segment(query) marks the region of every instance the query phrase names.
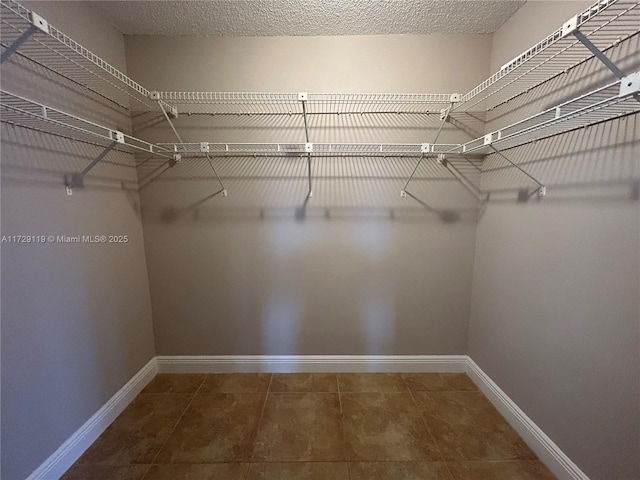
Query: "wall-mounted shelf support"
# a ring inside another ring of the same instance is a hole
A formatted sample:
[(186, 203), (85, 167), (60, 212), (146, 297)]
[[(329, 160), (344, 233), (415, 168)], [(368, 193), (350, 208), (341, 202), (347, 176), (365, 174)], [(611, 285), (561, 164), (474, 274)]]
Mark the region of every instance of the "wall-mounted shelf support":
[(483, 192), (477, 187), (457, 168), (453, 164), (447, 160), (445, 154), (439, 154), (437, 159), (438, 163), (442, 165), (450, 171), (450, 172), (471, 195), (478, 201), (484, 203), (488, 201), (491, 194)]
[[(564, 24), (562, 28), (563, 37), (569, 34), (572, 35), (582, 44), (619, 79), (623, 80), (627, 78), (627, 75), (592, 42), (578, 27), (578, 16), (575, 16)], [(633, 97), (640, 102), (640, 94), (635, 93)]]
[(313, 145), (314, 144), (310, 143), (308, 127), (308, 123), (306, 107), (306, 102), (309, 95), (305, 92), (298, 92), (298, 100), (301, 102), (304, 125), (305, 135), (306, 141), (305, 148), (307, 159), (308, 181), (308, 189), (307, 198), (312, 198), (313, 194), (312, 187), (312, 175), (311, 154), (313, 151)]
[(184, 143), (181, 138), (171, 120), (177, 118), (178, 112), (175, 107), (170, 107), (166, 110), (158, 92), (153, 90), (149, 95), (152, 100), (156, 100), (166, 120), (169, 124), (175, 135), (180, 143)]
[(617, 78), (622, 78), (626, 75), (599, 49), (578, 29), (577, 29), (572, 32), (571, 33), (605, 65), (608, 69), (612, 71)]
[(83, 181), (86, 174), (98, 164), (114, 147), (120, 143), (124, 143), (124, 137), (122, 133), (115, 131), (114, 134), (115, 140), (89, 164), (79, 173), (68, 175), (65, 179), (66, 194), (70, 197), (73, 193), (73, 189), (79, 187), (83, 187), (84, 183)]
[(206, 156), (212, 170), (218, 181), (221, 187), (221, 189), (213, 194), (212, 197), (217, 196), (215, 195), (220, 195), (223, 197), (227, 197), (228, 193), (221, 179), (216, 170), (212, 160), (208, 154), (208, 152)]
[(533, 191), (537, 191), (540, 198), (546, 196), (546, 186), (530, 174), (525, 170), (511, 160), (505, 155), (491, 144), (489, 146), (493, 152), (505, 160), (511, 165), (517, 169), (537, 184), (538, 188)]
[(459, 94), (453, 94), (450, 99), (450, 105), (441, 112), (441, 122), (433, 142), (429, 144), (429, 143), (422, 144), (422, 153), (411, 174), (405, 183), (400, 193), (401, 198), (406, 198), (407, 188), (425, 157), (426, 152), (427, 153), (433, 152), (433, 146), (436, 144), (445, 124), (448, 122), (449, 116), (454, 105), (459, 99)]
[(48, 23), (44, 18), (31, 11), (31, 26), (21, 34), (2, 54), (0, 59), (0, 63), (4, 63), (9, 58), (17, 51), (19, 47), (35, 33), (39, 31), (49, 34), (49, 28)]

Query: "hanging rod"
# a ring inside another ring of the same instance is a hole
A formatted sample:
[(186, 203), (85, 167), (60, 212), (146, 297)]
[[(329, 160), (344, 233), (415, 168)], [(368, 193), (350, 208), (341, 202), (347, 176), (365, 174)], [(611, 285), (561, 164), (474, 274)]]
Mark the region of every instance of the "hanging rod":
[(585, 60), (593, 57), (593, 53), (586, 49), (580, 41), (570, 34), (576, 28), (595, 45), (601, 50), (617, 45), (640, 32), (640, 2), (624, 0), (600, 0), (569, 20), (544, 39), (509, 62), (502, 66), (500, 70), (462, 97), (460, 102), (454, 107), (454, 111), (489, 110), (500, 104), (504, 103), (523, 93), (572, 68)]
[(492, 152), (491, 145), (498, 146), (504, 150), (579, 128), (640, 112), (640, 103), (635, 100), (634, 96), (640, 92), (640, 71), (621, 79), (532, 116), (458, 146), (445, 153), (469, 154), (488, 154)]
[(291, 156), (306, 155), (310, 153), (314, 156), (366, 156), (381, 157), (386, 155), (391, 156), (416, 156), (429, 155), (433, 156), (446, 151), (450, 151), (458, 147), (458, 144), (400, 144), (382, 143), (378, 144), (364, 143), (298, 143), (294, 142), (286, 143), (218, 143), (200, 142), (198, 143), (157, 143), (158, 146), (177, 154), (193, 154), (198, 155), (207, 153), (211, 155), (229, 155), (233, 154), (254, 155), (270, 155)]
[(42, 132), (92, 143), (101, 143), (106, 147), (115, 142), (120, 149), (125, 148), (131, 152), (140, 151), (150, 153), (167, 158), (173, 158), (173, 152), (167, 149), (137, 138), (117, 130), (106, 127), (96, 123), (46, 105), (0, 89), (0, 122), (36, 130)]

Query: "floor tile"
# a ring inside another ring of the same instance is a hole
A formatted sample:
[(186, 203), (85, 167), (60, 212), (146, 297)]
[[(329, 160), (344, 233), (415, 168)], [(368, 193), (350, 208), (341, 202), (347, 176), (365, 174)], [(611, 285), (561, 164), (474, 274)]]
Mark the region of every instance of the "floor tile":
[(145, 480), (245, 480), (248, 468), (248, 464), (234, 463), (220, 463), (218, 464), (176, 464), (152, 465), (144, 479)]
[(162, 449), (155, 462), (160, 464), (171, 463), (207, 463), (248, 461), (250, 457), (265, 397), (261, 394), (198, 393)]
[(344, 460), (343, 437), (340, 421), (339, 398), (337, 394), (325, 393), (269, 393), (265, 407), (254, 451), (254, 462), (321, 461), (335, 461)]
[(158, 374), (146, 387), (142, 393), (195, 393), (203, 382), (205, 375), (201, 374)]
[(338, 374), (339, 389), (341, 393), (356, 392), (407, 392), (407, 388), (400, 374), (373, 373), (375, 374)]
[(270, 373), (260, 373), (256, 374), (211, 374), (204, 376), (206, 377), (200, 391), (202, 393), (264, 393), (267, 391), (271, 377)]
[(336, 463), (332, 462), (312, 462), (310, 463), (300, 462), (294, 463), (284, 463), (252, 464), (250, 468), (247, 480), (349, 480), (349, 473), (347, 463), (345, 462)]
[(360, 462), (358, 463), (350, 463), (350, 480), (390, 480), (394, 479), (401, 480), (454, 480), (444, 462)]
[(338, 392), (336, 374), (306, 374), (300, 373), (298, 374), (273, 374), (270, 387), (270, 392)]
[(414, 373), (410, 374), (403, 374), (402, 376), (411, 391), (477, 391), (478, 389), (468, 376), (463, 373)]
[(506, 479), (513, 480), (555, 480), (556, 477), (538, 460), (531, 461), (487, 462), (472, 462), (450, 463), (449, 466), (456, 480), (502, 480)]
[(130, 465), (124, 466), (102, 465), (94, 465), (76, 464), (60, 478), (63, 480), (141, 480), (149, 467), (148, 465)]
[(419, 409), (425, 417), (436, 417), (445, 422), (454, 425), (475, 425), (490, 426), (497, 430), (503, 430), (511, 428), (506, 421), (484, 395), (480, 391), (470, 392), (413, 392), (413, 396)]
[(130, 464), (150, 464), (182, 414), (193, 397), (193, 394), (140, 394), (91, 446), (80, 459), (78, 463), (93, 464), (123, 465)]
[(428, 426), (443, 456), (447, 461), (464, 460), (513, 460), (536, 459), (535, 455), (519, 436), (510, 428), (503, 428), (503, 426), (485, 425), (479, 425), (475, 424), (467, 425), (448, 423), (437, 417), (425, 417)]
[(351, 393), (341, 395), (347, 457), (351, 461), (435, 461), (442, 460), (438, 450), (409, 393)]

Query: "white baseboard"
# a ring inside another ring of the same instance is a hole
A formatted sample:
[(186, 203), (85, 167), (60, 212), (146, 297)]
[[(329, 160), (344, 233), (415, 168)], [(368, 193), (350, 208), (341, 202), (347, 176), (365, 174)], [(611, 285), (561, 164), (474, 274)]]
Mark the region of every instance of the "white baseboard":
[(536, 454), (539, 458), (559, 480), (589, 480), (588, 476), (574, 463), (563, 452), (513, 401), (471, 358), (467, 357), (467, 368), (466, 372), (472, 380), (493, 404), (502, 415)]
[(43, 463), (25, 480), (48, 480), (60, 478), (104, 431), (157, 374), (156, 358), (153, 358), (137, 373), (88, 420), (72, 435)]
[(438, 355), (392, 356), (318, 355), (270, 356), (160, 356), (156, 357), (159, 373), (243, 373), (258, 372), (291, 373), (299, 372), (312, 373), (325, 373), (354, 372), (358, 373), (379, 372), (466, 372), (467, 355)]
[(227, 373), (272, 372), (276, 373), (315, 372), (337, 373), (344, 372), (422, 372), (445, 373), (466, 372), (474, 382), (544, 463), (560, 480), (590, 480), (562, 451), (495, 383), (468, 355), (382, 356), (321, 355), (315, 356), (259, 356), (157, 356), (151, 360), (96, 413), (66, 441), (37, 469), (26, 480), (48, 480), (60, 477), (86, 450), (153, 378), (158, 373)]

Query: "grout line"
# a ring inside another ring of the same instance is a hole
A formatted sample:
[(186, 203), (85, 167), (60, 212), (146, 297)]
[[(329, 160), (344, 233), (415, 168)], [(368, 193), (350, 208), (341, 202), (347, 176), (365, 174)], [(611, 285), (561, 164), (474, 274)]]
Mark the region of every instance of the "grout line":
[(349, 461), (347, 454), (346, 441), (345, 427), (344, 422), (344, 415), (341, 396), (342, 396), (339, 383), (339, 376), (336, 372), (336, 382), (337, 386), (339, 403), (340, 415), (340, 423), (342, 439), (342, 443), (345, 462), (346, 462), (348, 471), (348, 479), (351, 480), (351, 477)]
[(401, 374), (401, 377), (407, 388), (414, 404), (423, 422), (426, 427), (428, 432), (438, 451), (447, 470), (452, 478), (454, 478), (447, 461), (445, 459), (441, 449), (433, 434), (430, 429), (428, 424), (413, 395), (413, 391), (409, 387), (404, 377), (404, 374)]
[[(264, 414), (273, 378), (273, 373), (271, 373), (266, 393), (265, 392), (265, 397), (260, 415), (259, 422), (258, 422), (254, 439), (252, 443), (253, 447), (254, 447), (248, 462), (249, 464), (254, 463), (253, 459), (255, 448), (256, 441), (258, 437)], [(246, 472), (245, 480), (249, 477), (250, 468)]]
[[(186, 413), (204, 384), (206, 376), (202, 381), (197, 390), (193, 393), (192, 397), (188, 403), (186, 407), (178, 419), (175, 423), (167, 437), (158, 450), (151, 463), (154, 464), (162, 450), (165, 446), (179, 423), (182, 419)], [(147, 476), (148, 470), (143, 479)]]
[(341, 416), (343, 412), (342, 405), (341, 396), (341, 392), (339, 383), (338, 374), (336, 374), (336, 381), (338, 394), (340, 410)]

